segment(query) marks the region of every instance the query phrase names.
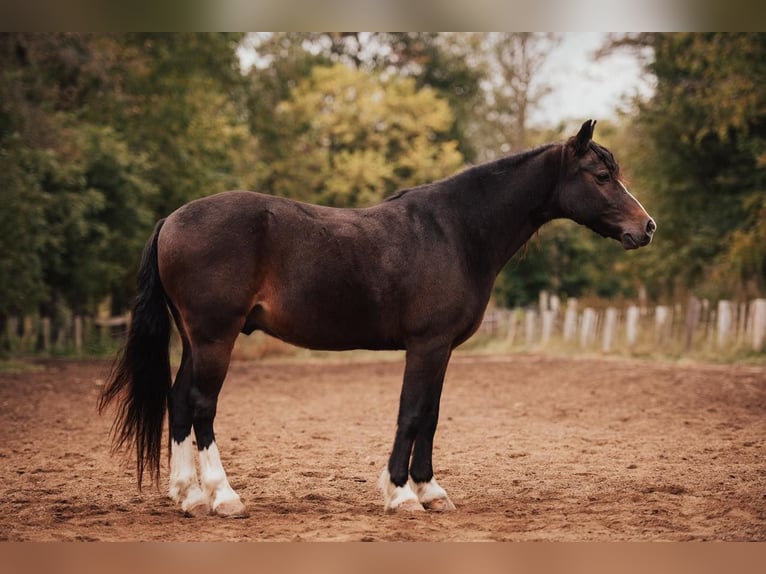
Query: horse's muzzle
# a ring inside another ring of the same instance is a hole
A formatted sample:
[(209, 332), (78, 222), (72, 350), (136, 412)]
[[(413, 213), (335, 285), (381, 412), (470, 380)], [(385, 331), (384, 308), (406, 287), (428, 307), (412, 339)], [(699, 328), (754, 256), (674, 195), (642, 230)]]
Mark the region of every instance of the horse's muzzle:
[(654, 233), (657, 227), (655, 221), (650, 217), (641, 232), (625, 232), (621, 234), (620, 239), (623, 248), (627, 250), (636, 249), (648, 245), (651, 241)]

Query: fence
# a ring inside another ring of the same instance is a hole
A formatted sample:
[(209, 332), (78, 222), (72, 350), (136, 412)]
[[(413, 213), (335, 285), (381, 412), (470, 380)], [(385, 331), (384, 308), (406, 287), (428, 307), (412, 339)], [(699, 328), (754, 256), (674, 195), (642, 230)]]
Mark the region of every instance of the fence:
[(600, 306), (582, 306), (577, 299), (569, 298), (563, 306), (559, 297), (541, 292), (538, 305), (524, 309), (490, 309), (485, 315), (479, 333), (506, 338), (510, 346), (521, 346), (543, 349), (562, 345), (583, 350), (601, 351), (605, 353), (625, 351), (661, 351), (668, 354), (730, 352), (735, 350), (761, 352), (766, 351), (766, 299), (756, 299), (749, 302), (737, 302), (721, 300), (714, 303), (691, 296), (684, 304), (646, 306), (630, 304), (619, 307), (605, 303)]
[[(749, 302), (718, 301), (714, 303), (691, 296), (685, 304), (651, 306), (631, 304), (619, 307), (605, 303), (598, 305), (581, 305), (577, 299), (569, 298), (563, 306), (559, 297), (541, 292), (537, 306), (521, 309), (491, 309), (487, 311), (478, 334), (505, 339), (509, 346), (541, 349), (569, 348), (604, 352), (645, 352), (660, 351), (667, 354), (702, 353), (709, 354), (736, 351), (766, 352), (766, 299), (756, 299)], [(11, 353), (83, 354), (114, 349), (131, 320), (129, 315), (106, 318), (94, 318), (71, 315), (61, 320), (54, 334), (51, 318), (42, 317), (12, 317), (7, 320), (5, 334)]]
[(130, 320), (130, 315), (105, 318), (94, 318), (68, 314), (58, 320), (55, 328), (51, 318), (35, 316), (11, 317), (7, 319), (4, 335), (10, 352), (14, 354), (31, 354), (35, 353), (52, 354), (72, 354), (81, 355), (100, 351), (114, 349), (115, 339), (125, 332)]

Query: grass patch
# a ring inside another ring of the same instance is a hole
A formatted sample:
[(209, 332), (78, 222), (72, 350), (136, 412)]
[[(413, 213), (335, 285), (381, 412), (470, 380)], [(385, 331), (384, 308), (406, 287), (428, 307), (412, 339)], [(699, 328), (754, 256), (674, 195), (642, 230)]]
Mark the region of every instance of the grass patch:
[(44, 365), (17, 359), (10, 359), (8, 360), (0, 360), (0, 373), (16, 374), (21, 373), (39, 372), (45, 370)]

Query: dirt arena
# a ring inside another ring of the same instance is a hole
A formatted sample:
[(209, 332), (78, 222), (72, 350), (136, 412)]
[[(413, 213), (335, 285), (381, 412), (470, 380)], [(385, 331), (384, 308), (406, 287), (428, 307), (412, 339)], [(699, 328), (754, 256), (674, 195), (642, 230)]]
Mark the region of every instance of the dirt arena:
[(95, 404), (109, 365), (104, 362), (47, 361), (35, 372), (0, 373), (0, 410), (4, 427), (0, 445), (0, 540), (113, 541), (155, 540), (400, 541), (554, 540), (559, 541), (663, 540), (766, 540), (766, 366), (691, 365), (597, 358), (566, 359), (527, 355), (497, 356), (456, 355), (448, 371), (434, 456), (437, 477), (459, 509), (452, 513), (384, 514), (376, 483), (392, 443), (403, 364), (399, 361), (295, 361), (233, 362), (220, 400), (216, 431), (224, 465), (251, 513), (246, 519), (186, 518), (164, 495), (167, 472), (163, 468), (162, 487), (137, 490), (131, 461), (110, 454), (108, 434), (112, 414), (99, 418)]

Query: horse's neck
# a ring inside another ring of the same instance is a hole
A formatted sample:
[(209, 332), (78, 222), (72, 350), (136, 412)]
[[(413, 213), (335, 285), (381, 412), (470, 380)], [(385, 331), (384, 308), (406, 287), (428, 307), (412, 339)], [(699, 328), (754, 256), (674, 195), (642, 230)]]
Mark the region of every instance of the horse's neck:
[(547, 210), (559, 176), (561, 156), (560, 146), (552, 146), (528, 153), (520, 157), (512, 157), (474, 168), (458, 192), (462, 197), (459, 216), (467, 234), (471, 237), (469, 248), (474, 251), (469, 256), (482, 263), (487, 269), (496, 275), (519, 248), (523, 246), (541, 226), (553, 217)]

